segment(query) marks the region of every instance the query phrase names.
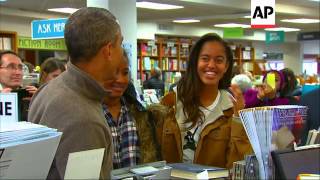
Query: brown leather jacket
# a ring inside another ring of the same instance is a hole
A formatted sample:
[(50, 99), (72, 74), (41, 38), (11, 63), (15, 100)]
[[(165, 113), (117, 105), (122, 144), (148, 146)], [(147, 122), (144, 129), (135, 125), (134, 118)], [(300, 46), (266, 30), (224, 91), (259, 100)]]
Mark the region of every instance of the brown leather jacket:
[[(233, 108), (228, 104), (229, 108), (227, 110), (224, 102), (229, 101), (225, 95), (222, 95), (218, 104), (218, 108), (222, 108), (223, 112), (219, 115), (215, 121), (205, 126), (200, 135), (194, 157), (194, 163), (220, 167), (232, 168), (233, 162), (244, 159), (244, 155), (248, 154), (252, 154), (252, 149), (244, 129), (239, 119), (233, 118)], [(167, 113), (162, 119), (158, 116), (157, 125), (157, 137), (160, 144), (163, 159), (170, 163), (182, 162), (183, 155), (181, 134), (180, 129), (175, 117), (176, 107), (176, 100), (175, 93), (171, 92), (164, 97), (161, 103), (167, 107)]]

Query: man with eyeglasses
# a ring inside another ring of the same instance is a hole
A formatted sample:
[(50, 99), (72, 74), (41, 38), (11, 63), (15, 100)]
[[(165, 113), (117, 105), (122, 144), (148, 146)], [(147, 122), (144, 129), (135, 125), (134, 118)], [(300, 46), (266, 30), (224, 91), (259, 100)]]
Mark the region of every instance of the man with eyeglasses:
[[(0, 83), (2, 88), (0, 92), (4, 93), (6, 92), (10, 92), (19, 88), (22, 86), (23, 68), (23, 64), (20, 57), (14, 52), (12, 51), (3, 51), (1, 52), (0, 53)], [(37, 88), (33, 86), (25, 86), (26, 89), (30, 95), (32, 95), (36, 92)]]
[(11, 51), (0, 51), (0, 93), (3, 93), (16, 92), (18, 96), (18, 106), (19, 110), (18, 119), (20, 121), (27, 121), (28, 114), (30, 101), (32, 96), (37, 90), (38, 89), (34, 86), (26, 86), (22, 89), (23, 68), (23, 64), (20, 57), (15, 52)]

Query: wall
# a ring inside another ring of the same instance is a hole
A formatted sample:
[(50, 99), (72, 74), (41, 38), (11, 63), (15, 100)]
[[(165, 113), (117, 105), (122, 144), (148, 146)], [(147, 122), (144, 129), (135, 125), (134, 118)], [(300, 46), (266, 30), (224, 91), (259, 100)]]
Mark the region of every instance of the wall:
[(255, 55), (256, 59), (262, 59), (262, 55), (264, 52), (275, 53), (283, 53), (284, 55), (283, 59), (285, 66), (291, 69), (296, 73), (294, 74), (301, 74), (302, 72), (302, 62), (300, 50), (300, 44), (297, 42), (295, 43), (291, 42), (287, 42), (282, 44), (276, 44), (268, 45), (264, 42), (260, 41), (261, 42), (256, 41), (252, 43), (252, 44), (255, 49)]
[(22, 36), (31, 37), (31, 23), (32, 19), (28, 18), (15, 17), (13, 16), (1, 15), (0, 20), (0, 30), (5, 31), (16, 31), (18, 35), (18, 36)]
[(308, 41), (300, 41), (301, 49), (304, 55), (305, 54), (318, 54), (319, 56), (320, 52), (320, 40), (310, 40)]

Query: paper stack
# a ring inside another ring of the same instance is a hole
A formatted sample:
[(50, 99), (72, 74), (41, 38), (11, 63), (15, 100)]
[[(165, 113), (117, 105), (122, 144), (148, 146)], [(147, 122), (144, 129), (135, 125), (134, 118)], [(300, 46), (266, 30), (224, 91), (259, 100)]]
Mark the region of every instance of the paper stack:
[(272, 178), (272, 174), (273, 169), (272, 162), (270, 157), (270, 153), (272, 150), (281, 149), (285, 148), (293, 144), (293, 142), (300, 143), (301, 136), (305, 122), (307, 113), (307, 107), (303, 106), (289, 105), (283, 106), (276, 106), (260, 107), (245, 109), (240, 111), (240, 117), (259, 164), (259, 175), (261, 179), (268, 179)]
[(57, 148), (62, 134), (61, 132), (57, 132), (57, 130), (53, 129), (40, 125), (34, 124), (27, 122), (19, 122), (15, 123), (3, 123), (0, 128), (0, 179), (46, 179), (48, 173), (52, 163)]

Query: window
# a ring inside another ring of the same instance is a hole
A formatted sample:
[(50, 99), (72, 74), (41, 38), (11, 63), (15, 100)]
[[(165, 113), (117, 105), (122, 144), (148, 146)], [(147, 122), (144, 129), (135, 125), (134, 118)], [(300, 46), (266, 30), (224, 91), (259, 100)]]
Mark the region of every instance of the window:
[(304, 60), (303, 63), (303, 72), (307, 73), (305, 74), (308, 75), (312, 75), (317, 74), (317, 68), (318, 66), (316, 60), (312, 60), (314, 59), (310, 60)]
[(277, 71), (284, 69), (284, 64), (282, 60), (276, 60), (270, 61), (271, 60), (267, 61), (266, 71), (267, 69), (267, 71), (272, 70), (279, 70)]

